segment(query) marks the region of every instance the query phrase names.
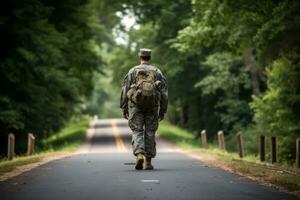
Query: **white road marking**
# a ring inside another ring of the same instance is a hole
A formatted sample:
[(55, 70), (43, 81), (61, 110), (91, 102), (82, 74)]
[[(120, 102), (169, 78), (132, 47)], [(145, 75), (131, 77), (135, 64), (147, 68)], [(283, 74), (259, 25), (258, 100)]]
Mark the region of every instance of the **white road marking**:
[(154, 183), (158, 184), (161, 182), (158, 180), (141, 180), (141, 182), (146, 183)]

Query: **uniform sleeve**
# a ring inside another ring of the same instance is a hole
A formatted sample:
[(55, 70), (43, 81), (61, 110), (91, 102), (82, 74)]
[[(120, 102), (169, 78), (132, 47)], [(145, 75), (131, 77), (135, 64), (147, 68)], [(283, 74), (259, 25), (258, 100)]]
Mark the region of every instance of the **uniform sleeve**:
[(130, 88), (132, 77), (132, 70), (130, 70), (123, 80), (121, 93), (120, 102), (120, 108), (123, 110), (128, 110), (128, 100), (129, 102), (127, 95), (127, 93)]
[(164, 115), (167, 111), (168, 103), (168, 87), (166, 79), (160, 70), (159, 72), (161, 84), (161, 94), (160, 107), (159, 114), (160, 114)]

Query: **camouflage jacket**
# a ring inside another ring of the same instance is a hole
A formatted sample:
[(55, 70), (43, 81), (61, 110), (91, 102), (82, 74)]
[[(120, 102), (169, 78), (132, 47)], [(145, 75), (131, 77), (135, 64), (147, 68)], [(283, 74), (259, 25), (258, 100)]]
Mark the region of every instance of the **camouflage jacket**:
[[(135, 77), (135, 67), (134, 67), (132, 68), (131, 68), (125, 77), (123, 81), (121, 94), (120, 103), (120, 108), (123, 110), (128, 110), (128, 104), (131, 103), (134, 107), (134, 104), (128, 99), (127, 94), (128, 90), (129, 90), (131, 85), (134, 83)], [(164, 76), (160, 70), (158, 68), (157, 70), (157, 77), (160, 82), (161, 80), (161, 88), (160, 93), (161, 91), (161, 96), (159, 110), (159, 114), (165, 114), (167, 110), (168, 102), (168, 93), (167, 82)], [(148, 63), (144, 63), (138, 66), (146, 66), (144, 67), (150, 66), (155, 67)]]

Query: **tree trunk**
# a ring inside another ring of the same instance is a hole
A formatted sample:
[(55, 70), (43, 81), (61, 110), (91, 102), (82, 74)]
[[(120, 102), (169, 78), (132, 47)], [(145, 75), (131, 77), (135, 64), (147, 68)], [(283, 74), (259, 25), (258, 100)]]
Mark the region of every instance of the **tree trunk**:
[(251, 80), (252, 92), (255, 96), (257, 96), (261, 93), (260, 88), (259, 79), (259, 75), (257, 69), (256, 63), (253, 56), (253, 49), (251, 48), (246, 48), (244, 51), (244, 58), (245, 64), (247, 69), (250, 73)]
[(183, 100), (181, 98), (180, 100), (180, 124), (182, 127), (186, 124), (187, 120), (187, 107)]

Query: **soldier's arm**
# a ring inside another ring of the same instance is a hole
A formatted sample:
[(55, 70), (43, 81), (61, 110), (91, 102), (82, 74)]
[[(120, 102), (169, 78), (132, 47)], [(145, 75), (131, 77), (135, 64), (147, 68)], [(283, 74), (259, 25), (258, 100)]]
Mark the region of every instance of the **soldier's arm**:
[(168, 87), (166, 79), (163, 74), (162, 74), (160, 70), (159, 73), (161, 84), (161, 92), (160, 109), (159, 114), (162, 115), (164, 115), (166, 113), (168, 105)]
[(120, 107), (123, 111), (127, 111), (128, 109), (128, 103), (127, 92), (130, 86), (128, 82), (128, 73), (123, 80), (121, 93), (120, 102)]
[(127, 96), (127, 93), (130, 88), (130, 87), (132, 80), (132, 70), (130, 70), (123, 80), (122, 87), (121, 95), (120, 100), (120, 108), (124, 111), (122, 112), (127, 111), (128, 111), (128, 102), (129, 100)]

